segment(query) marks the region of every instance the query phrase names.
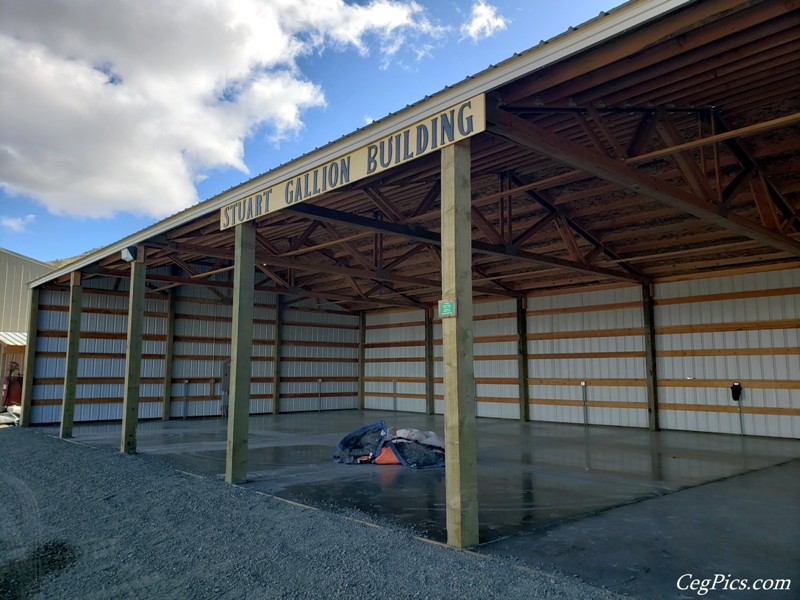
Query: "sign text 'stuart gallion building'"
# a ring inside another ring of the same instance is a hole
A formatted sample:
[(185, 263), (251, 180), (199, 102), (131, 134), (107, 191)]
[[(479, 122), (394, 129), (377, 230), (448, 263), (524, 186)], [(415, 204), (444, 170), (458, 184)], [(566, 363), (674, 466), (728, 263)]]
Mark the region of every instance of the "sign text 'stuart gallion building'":
[(386, 170), (435, 151), (485, 130), (485, 97), (481, 94), (371, 143), (347, 155), (318, 166), (297, 176), (230, 203), (220, 209), (220, 228), (224, 230), (241, 223), (253, 220), (296, 203), (301, 202)]

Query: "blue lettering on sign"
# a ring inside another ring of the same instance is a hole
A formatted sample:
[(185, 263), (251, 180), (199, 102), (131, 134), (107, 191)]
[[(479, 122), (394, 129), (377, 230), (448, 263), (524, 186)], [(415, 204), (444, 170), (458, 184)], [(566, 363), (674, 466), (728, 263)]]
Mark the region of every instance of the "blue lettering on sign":
[(300, 175), (293, 179), (286, 181), (284, 199), (286, 204), (297, 203), (350, 182), (350, 157), (346, 157)]
[(460, 135), (466, 136), (473, 132), (474, 128), (473, 123), (473, 115), (468, 115), (465, 120), (464, 113), (465, 109), (471, 108), (471, 101), (467, 101), (459, 107), (458, 116), (458, 127)]
[(332, 189), (338, 185), (339, 175), (339, 168), (337, 163), (334, 162), (329, 165), (328, 176), (328, 187)]
[(290, 204), (294, 202), (294, 195), (293, 182), (294, 181), (290, 180), (286, 182), (285, 189), (285, 203)]
[(315, 169), (313, 173), (313, 179), (312, 190), (313, 194), (319, 194), (321, 191), (318, 185), (318, 173), (319, 169)]
[(401, 148), (400, 144), (401, 140), (401, 134), (397, 133), (394, 137), (395, 144), (394, 155), (394, 164), (399, 164), (401, 157)]
[[(366, 173), (356, 173), (358, 179), (429, 153), (474, 133), (476, 126), (472, 102), (468, 100), (455, 107), (429, 117), (427, 121), (407, 127), (363, 148), (360, 152), (366, 152)], [(284, 201), (288, 205), (302, 201), (350, 183), (351, 156), (346, 156), (317, 167), (284, 181)], [(269, 204), (273, 187), (230, 203), (220, 209), (220, 227), (224, 229), (258, 218), (270, 212)]]
[(374, 144), (370, 144), (367, 148), (367, 174), (371, 174), (375, 172), (377, 168), (376, 155), (377, 157), (378, 147)]
[(410, 131), (406, 129), (403, 133), (403, 161), (408, 160), (414, 157), (413, 153), (409, 152), (410, 140)]
[(416, 151), (416, 155), (418, 156), (422, 154), (427, 150), (429, 138), (428, 129), (424, 124), (419, 124), (416, 129), (417, 136)]
[(455, 110), (450, 110), (449, 113), (441, 113), (441, 143), (444, 144), (448, 142), (452, 143), (455, 141), (454, 130)]
[(388, 142), (388, 144), (386, 140), (381, 140), (379, 143), (379, 163), (382, 168), (387, 168), (390, 166), (392, 158), (392, 149), (391, 138)]

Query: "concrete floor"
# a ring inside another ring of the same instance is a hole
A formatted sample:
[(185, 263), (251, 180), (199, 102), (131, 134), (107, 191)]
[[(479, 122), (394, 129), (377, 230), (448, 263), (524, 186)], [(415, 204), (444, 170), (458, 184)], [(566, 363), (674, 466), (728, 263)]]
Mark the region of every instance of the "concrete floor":
[[(514, 557), (525, 565), (573, 574), (594, 584), (639, 597), (696, 597), (695, 591), (678, 592), (675, 581), (686, 572), (703, 579), (722, 573), (737, 578), (792, 578), (794, 588), (788, 595), (773, 591), (774, 597), (795, 597), (800, 581), (800, 441), (667, 431), (652, 434), (647, 430), (478, 419), (479, 513), (481, 553)], [(383, 419), (391, 426), (443, 432), (443, 417), (378, 411), (341, 411), (250, 417), (249, 488), (317, 507), (359, 510), (376, 519), (397, 523), (438, 542), (445, 539), (444, 469), (414, 470), (399, 466), (339, 465), (330, 460), (341, 437), (362, 425)], [(158, 456), (180, 468), (220, 477), (225, 470), (226, 423), (220, 419), (141, 422), (138, 431), (138, 451)], [(90, 445), (119, 445), (120, 424), (77, 424), (74, 431), (75, 440)], [(713, 598), (748, 598), (745, 592), (715, 591)]]

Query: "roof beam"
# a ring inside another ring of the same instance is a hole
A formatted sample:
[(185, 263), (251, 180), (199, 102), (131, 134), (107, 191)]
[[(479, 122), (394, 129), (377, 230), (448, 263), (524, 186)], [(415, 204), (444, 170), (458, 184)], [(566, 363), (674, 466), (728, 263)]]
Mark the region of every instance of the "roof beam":
[(362, 190), (382, 212), (389, 219), (394, 222), (399, 222), (404, 219), (404, 215), (398, 210), (394, 206), (390, 200), (376, 188), (367, 187)]
[[(405, 225), (376, 220), (356, 214), (331, 209), (311, 204), (297, 204), (286, 208), (288, 210), (309, 217), (330, 222), (339, 223), (380, 233), (386, 233), (430, 243), (441, 247), (441, 234), (411, 225)], [(557, 267), (567, 270), (593, 274), (617, 280), (640, 282), (644, 281), (645, 277), (600, 267), (590, 266), (550, 256), (537, 254), (517, 249), (511, 246), (496, 245), (473, 240), (472, 245), (473, 252), (513, 259), (542, 266)], [(481, 293), (502, 293), (498, 290), (484, 291)], [(474, 287), (475, 291), (482, 291)]]
[[(720, 214), (717, 207), (667, 183), (640, 172), (607, 156), (600, 155), (580, 145), (560, 137), (524, 119), (497, 108), (488, 108), (489, 131), (512, 142), (570, 165), (605, 180), (616, 183), (643, 195), (737, 233), (796, 256), (800, 256), (800, 243), (786, 236), (770, 230), (734, 213)], [(686, 143), (669, 150), (679, 151), (685, 149)]]
[[(395, 283), (403, 283), (425, 288), (441, 289), (441, 282), (422, 278), (402, 276), (384, 269), (368, 270), (329, 264), (303, 262), (296, 259), (257, 253), (257, 261), (272, 266), (279, 266), (298, 270), (322, 273)], [(232, 250), (217, 249), (177, 244), (173, 248), (178, 251), (193, 254), (205, 252), (210, 256), (226, 257), (231, 256)], [(476, 291), (485, 294), (515, 297), (519, 294), (493, 288), (472, 287)], [(193, 279), (189, 279), (184, 282), (199, 283)], [(350, 298), (354, 301), (361, 301), (363, 298)], [(167, 276), (156, 276), (152, 279), (162, 278)], [(221, 282), (208, 282), (214, 285)], [(164, 281), (176, 281), (171, 278)]]
[[(778, 118), (710, 136), (698, 139), (629, 158), (625, 162), (629, 164), (645, 162), (657, 158), (678, 153), (695, 148), (714, 143), (753, 135), (781, 127), (786, 127), (800, 123), (800, 112)], [(526, 123), (530, 123), (522, 119)]]
[[(733, 138), (724, 142), (736, 158), (745, 168), (745, 176), (744, 181), (749, 181), (748, 173), (753, 170), (765, 180), (770, 197), (786, 220), (782, 230), (793, 228), (800, 232), (800, 218), (795, 210), (772, 181), (768, 172), (742, 139)], [(713, 121), (718, 130), (727, 131), (731, 129), (728, 123), (716, 111), (712, 113)], [(729, 185), (732, 195), (736, 190), (734, 184), (737, 178)]]
[[(563, 213), (554, 203), (550, 201), (541, 193), (530, 190), (525, 193), (536, 201), (541, 205), (548, 210), (551, 216), (560, 216), (570, 228), (609, 258), (616, 261), (620, 257), (608, 248), (598, 239), (587, 230), (578, 224), (574, 219)], [(641, 273), (626, 263), (623, 262), (619, 264), (628, 272), (639, 277), (644, 277)], [(525, 184), (522, 179), (514, 174), (513, 181), (518, 184)], [(588, 257), (584, 257), (586, 263), (589, 263)], [(533, 227), (539, 226), (537, 222)]]

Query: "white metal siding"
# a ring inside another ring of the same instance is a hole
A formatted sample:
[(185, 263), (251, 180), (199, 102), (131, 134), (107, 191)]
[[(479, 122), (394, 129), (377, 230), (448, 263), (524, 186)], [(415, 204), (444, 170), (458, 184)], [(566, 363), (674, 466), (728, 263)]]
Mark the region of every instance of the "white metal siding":
[(800, 288), (800, 270), (795, 269), (667, 283), (656, 286), (656, 319), (660, 402), (666, 408), (661, 411), (661, 423), (664, 428), (739, 434), (741, 430), (737, 404), (732, 401), (729, 387), (734, 381), (743, 382), (742, 419), (745, 435), (799, 438), (800, 434), (800, 355), (796, 353), (800, 345), (800, 294), (779, 292)]
[[(357, 389), (357, 317), (349, 313), (316, 310), (308, 306), (304, 311), (286, 310), (285, 321), (302, 321), (302, 325), (285, 325), (284, 337), (289, 341), (283, 352), (289, 358), (283, 367), (282, 393), (299, 396), (285, 399), (282, 405), (286, 411), (355, 408)], [(223, 364), (230, 360), (231, 306), (203, 288), (187, 287), (178, 292), (175, 302), (175, 335), (173, 371), (169, 386), (172, 417), (218, 416), (221, 408)], [(113, 281), (99, 279), (88, 281), (84, 286), (77, 396), (75, 421), (116, 420), (121, 418), (127, 323), (127, 282), (122, 282), (117, 292), (111, 290)], [(33, 387), (33, 423), (57, 422), (60, 417), (65, 362), (68, 294), (66, 290), (42, 290), (39, 304), (53, 309), (39, 309), (37, 352), (51, 354), (37, 358), (32, 374), (38, 380)], [(144, 332), (139, 414), (141, 419), (160, 418), (164, 383), (165, 326), (168, 307), (166, 298), (148, 296), (145, 303)], [(272, 412), (274, 332), (274, 295), (259, 291), (255, 298), (253, 333), (254, 340), (250, 408), (253, 413)], [(319, 393), (319, 378), (323, 379), (321, 399)], [(301, 346), (291, 347), (291, 341), (302, 342)], [(300, 358), (300, 362), (289, 362), (292, 357)], [(325, 345), (334, 341), (335, 347)]]
[(312, 299), (286, 307), (283, 313), (281, 381), (280, 391), (281, 412), (351, 409), (356, 407), (358, 389), (358, 316), (338, 309), (332, 305), (319, 306)]
[(28, 287), (28, 282), (45, 274), (52, 270), (50, 266), (0, 248), (0, 331), (17, 332), (26, 332), (30, 301), (30, 293)]
[[(531, 410), (531, 420), (584, 423), (584, 391), (587, 404), (587, 423), (592, 424), (643, 427), (647, 426), (643, 323), (640, 287), (634, 286), (588, 292), (534, 297), (528, 301), (528, 343)], [(580, 382), (586, 382), (585, 390)]]
[(412, 412), (426, 412), (425, 361), (425, 312), (421, 310), (405, 310), (403, 311), (368, 314), (366, 321), (367, 328), (365, 338), (365, 408), (372, 409)]

